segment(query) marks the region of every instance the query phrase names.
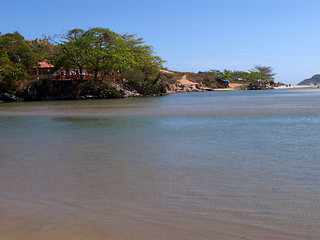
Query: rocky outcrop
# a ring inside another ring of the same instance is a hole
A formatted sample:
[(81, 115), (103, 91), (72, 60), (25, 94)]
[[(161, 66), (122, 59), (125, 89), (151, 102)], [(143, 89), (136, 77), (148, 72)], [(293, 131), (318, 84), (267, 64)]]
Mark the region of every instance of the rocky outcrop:
[(273, 87), (269, 85), (259, 83), (253, 84), (251, 82), (247, 88), (247, 90), (262, 90), (273, 89)]

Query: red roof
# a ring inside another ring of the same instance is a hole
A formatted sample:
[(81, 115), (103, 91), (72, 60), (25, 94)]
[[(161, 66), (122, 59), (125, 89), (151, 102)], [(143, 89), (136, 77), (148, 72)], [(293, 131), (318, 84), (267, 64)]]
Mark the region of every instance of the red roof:
[(51, 68), (55, 67), (51, 64), (45, 61), (40, 62), (38, 64), (40, 65), (37, 67), (33, 67), (36, 68)]

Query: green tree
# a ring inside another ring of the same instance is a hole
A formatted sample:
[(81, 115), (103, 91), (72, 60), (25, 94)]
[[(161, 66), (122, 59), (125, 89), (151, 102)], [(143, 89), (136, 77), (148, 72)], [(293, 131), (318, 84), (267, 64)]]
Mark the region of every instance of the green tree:
[(145, 45), (145, 43), (142, 38), (137, 38), (135, 34), (129, 35), (128, 34), (122, 35), (118, 34), (108, 29), (102, 28), (92, 28), (86, 31), (79, 29), (73, 29), (63, 36), (63, 40), (58, 45), (55, 58), (55, 64), (57, 67), (76, 67), (81, 70), (85, 65), (88, 70), (95, 74), (95, 79), (98, 73), (106, 73), (114, 71), (118, 71), (122, 72), (128, 70), (139, 69), (146, 72), (153, 70), (159, 70), (164, 62), (160, 57), (155, 55), (152, 46)]
[(0, 36), (0, 49), (5, 50), (10, 61), (15, 64), (20, 63), (28, 70), (33, 67), (37, 64), (37, 57), (35, 53), (33, 51), (28, 41), (25, 40), (24, 37), (17, 32), (13, 32), (15, 33), (10, 33), (3, 35)]
[(27, 77), (27, 73), (22, 63), (14, 63), (10, 61), (8, 54), (4, 50), (0, 50), (0, 92), (16, 93), (15, 92), (15, 86), (17, 82), (26, 78)]
[(65, 35), (63, 37), (62, 43), (58, 44), (55, 56), (52, 58), (55, 63), (55, 68), (57, 69), (61, 67), (72, 68), (79, 68), (80, 74), (82, 76), (84, 66), (87, 64), (87, 55), (91, 47), (88, 41), (84, 35), (84, 30), (80, 29), (71, 30)]
[(261, 75), (260, 81), (264, 84), (266, 84), (274, 82), (274, 79), (275, 73), (273, 73), (273, 71), (272, 67), (268, 66), (264, 66), (256, 65), (253, 71), (256, 71), (260, 73)]
[(17, 82), (22, 81), (26, 79), (28, 75), (28, 71), (37, 64), (38, 59), (38, 55), (33, 51), (30, 41), (26, 41), (23, 36), (17, 32), (0, 35), (0, 91), (14, 93)]
[(49, 38), (45, 37), (41, 38), (43, 39), (37, 39), (29, 41), (27, 41), (30, 46), (32, 51), (35, 56), (37, 62), (45, 61), (46, 60), (50, 60), (55, 50), (55, 46), (54, 44), (50, 42)]
[(250, 83), (254, 83), (255, 84), (259, 82), (261, 82), (262, 78), (263, 80), (264, 75), (258, 71), (253, 70), (249, 70), (249, 71), (246, 76), (246, 80)]
[(145, 41), (141, 38), (136, 38), (135, 34), (130, 35), (126, 34), (121, 37), (125, 40), (127, 53), (128, 53), (127, 57), (130, 59), (131, 67), (132, 68), (138, 68), (142, 70), (143, 71), (147, 71), (158, 70), (163, 67), (163, 63), (165, 63), (165, 61), (158, 56), (156, 56), (153, 47), (148, 45), (145, 45)]
[(211, 75), (217, 79), (223, 79), (224, 76), (222, 72), (219, 70), (212, 69), (213, 70), (209, 70), (207, 73)]
[(120, 35), (108, 29), (100, 28), (92, 28), (87, 31), (84, 34), (86, 41), (89, 43), (90, 47), (86, 55), (87, 66), (94, 74), (96, 80), (97, 74), (102, 71), (106, 72), (114, 70), (121, 67), (126, 64), (126, 59), (121, 54), (125, 45), (121, 42), (122, 40)]

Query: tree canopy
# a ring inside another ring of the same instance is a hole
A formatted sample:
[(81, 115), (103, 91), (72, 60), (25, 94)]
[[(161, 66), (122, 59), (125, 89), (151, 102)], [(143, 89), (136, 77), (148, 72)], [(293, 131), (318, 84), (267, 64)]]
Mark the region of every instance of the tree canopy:
[(247, 71), (236, 71), (228, 70), (226, 69), (222, 71), (213, 69), (206, 72), (212, 75), (217, 79), (220, 80), (227, 80), (236, 82), (239, 81), (253, 83), (269, 84), (273, 84), (274, 83), (274, 79), (275, 73), (273, 73), (273, 69), (269, 66), (265, 66), (256, 65), (254, 68)]
[(0, 91), (6, 91), (11, 93), (15, 93), (15, 84), (19, 81), (25, 80), (28, 76), (28, 72), (32, 67), (37, 66), (37, 63), (47, 57), (49, 52), (49, 46), (46, 41), (37, 41), (39, 40), (29, 41), (25, 40), (23, 36), (17, 32), (0, 35)]
[(89, 30), (85, 31), (81, 29), (73, 29), (63, 36), (63, 40), (58, 44), (56, 53), (52, 60), (55, 62), (56, 67), (76, 67), (82, 70), (84, 66), (96, 76), (98, 72), (106, 73), (108, 72), (117, 71), (122, 72), (126, 70), (140, 69), (144, 72), (151, 69), (157, 69), (161, 68), (164, 61), (159, 56), (155, 56), (152, 47), (145, 44), (142, 38), (136, 38), (136, 35), (121, 35), (114, 32), (109, 29), (101, 28), (90, 28)]

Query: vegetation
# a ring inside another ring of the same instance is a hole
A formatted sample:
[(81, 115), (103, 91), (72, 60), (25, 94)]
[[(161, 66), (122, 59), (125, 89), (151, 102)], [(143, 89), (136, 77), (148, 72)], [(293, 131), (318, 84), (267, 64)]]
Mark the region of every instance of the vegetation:
[(275, 73), (273, 73), (273, 69), (271, 67), (263, 66), (256, 65), (254, 68), (246, 72), (244, 71), (236, 71), (226, 70), (226, 69), (222, 71), (216, 70), (211, 70), (206, 73), (208, 73), (212, 75), (218, 80), (227, 80), (233, 82), (243, 82), (251, 84), (259, 84), (266, 85), (270, 84), (270, 85), (274, 84), (274, 77)]
[[(37, 39), (30, 41), (26, 40), (18, 32), (0, 35), (0, 92), (4, 92), (15, 93), (19, 82), (24, 81), (28, 78), (28, 72), (41, 61), (49, 61), (54, 65), (56, 70), (62, 67), (66, 69), (79, 69), (81, 79), (84, 67), (93, 76), (94, 84), (104, 88), (105, 93), (98, 92), (96, 96), (123, 96), (123, 92), (116, 92), (116, 88), (111, 86), (117, 82), (106, 81), (110, 74), (127, 77), (127, 85), (134, 88), (143, 95), (160, 94), (165, 92), (164, 86), (159, 79), (159, 70), (164, 62), (160, 57), (155, 55), (152, 46), (146, 45), (142, 38), (137, 38), (136, 35), (121, 35), (105, 28), (90, 28), (89, 30), (75, 29), (68, 31), (65, 35), (61, 36), (58, 41), (51, 37), (45, 37), (41, 40)], [(97, 82), (103, 79), (103, 84)], [(116, 81), (122, 79), (113, 79)]]
[(48, 54), (49, 50), (49, 46), (46, 41), (38, 41), (40, 40), (29, 41), (25, 40), (24, 37), (17, 32), (0, 35), (0, 92), (4, 92), (15, 93), (16, 87), (18, 82), (21, 81), (26, 80), (28, 76), (28, 72), (32, 67), (36, 66), (38, 62), (44, 59)]
[(154, 55), (152, 47), (144, 44), (143, 38), (138, 38), (134, 35), (120, 35), (108, 29), (100, 28), (92, 28), (87, 31), (80, 29), (74, 29), (70, 31), (63, 37), (63, 41), (57, 45), (57, 53), (52, 60), (55, 64), (56, 68), (64, 67), (73, 68), (79, 68), (82, 76), (82, 70), (85, 66), (88, 71), (94, 75), (94, 79), (98, 80), (98, 73), (103, 77), (113, 73), (118, 73), (125, 76), (129, 84), (139, 92), (144, 95), (156, 94), (163, 93), (163, 89), (159, 83), (155, 80), (164, 61), (159, 57)]
[(132, 70), (128, 70), (124, 72), (124, 77), (129, 80), (128, 81), (128, 85), (132, 87), (139, 93), (143, 95), (152, 95), (165, 94), (166, 92), (166, 88), (165, 86), (160, 79), (160, 74), (158, 70), (153, 70), (153, 72), (146, 72), (139, 69), (134, 69)]
[[(198, 74), (184, 73), (171, 73), (167, 75), (158, 71), (163, 68), (164, 60), (155, 55), (152, 46), (146, 45), (142, 38), (128, 34), (122, 35), (105, 28), (92, 28), (85, 30), (76, 28), (59, 37), (45, 37), (41, 39), (27, 40), (17, 32), (5, 34), (0, 34), (0, 93), (13, 93), (20, 92), (22, 97), (25, 89), (42, 94), (31, 99), (50, 99), (57, 95), (60, 99), (96, 98), (123, 97), (127, 91), (136, 92), (141, 95), (155, 95), (164, 94), (171, 86), (180, 87), (175, 83), (185, 75), (190, 80), (208, 88), (220, 88), (229, 86), (226, 81), (246, 83), (253, 85), (266, 86), (274, 83), (274, 75), (272, 67), (256, 66), (249, 71), (213, 70)], [(79, 69), (78, 83), (56, 83), (48, 81), (43, 83), (28, 81), (29, 71), (41, 61), (46, 61), (54, 65), (56, 70), (61, 68), (68, 69)], [(84, 78), (83, 72), (85, 68), (90, 74), (89, 78)]]

